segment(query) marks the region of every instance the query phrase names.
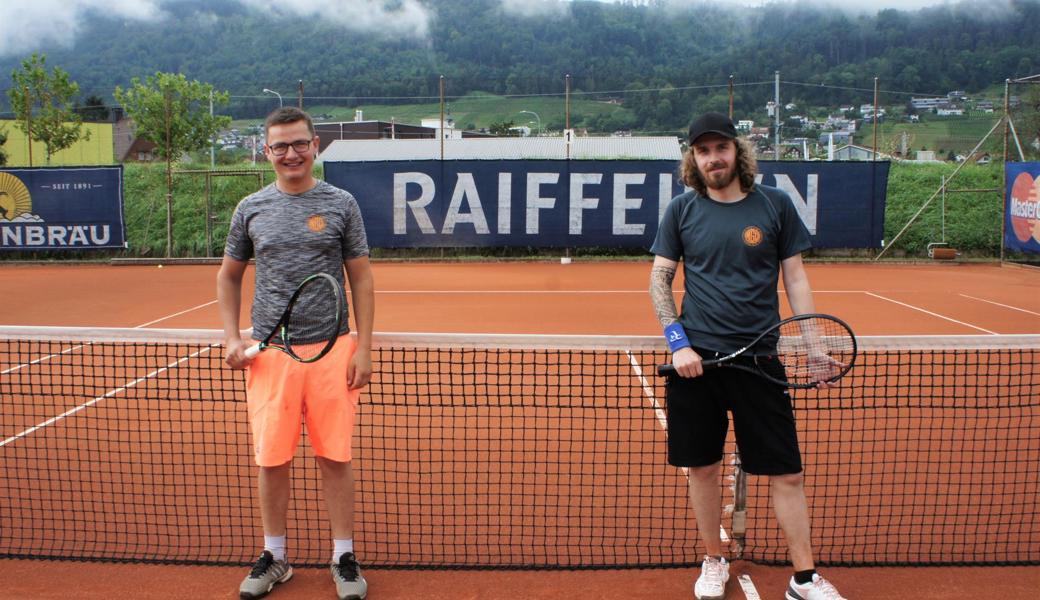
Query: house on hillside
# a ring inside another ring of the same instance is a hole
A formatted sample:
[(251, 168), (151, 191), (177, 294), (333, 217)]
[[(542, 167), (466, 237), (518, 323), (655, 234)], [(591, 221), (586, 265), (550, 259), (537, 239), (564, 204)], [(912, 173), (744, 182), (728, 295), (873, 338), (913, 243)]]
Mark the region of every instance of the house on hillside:
[[(865, 147), (853, 144), (849, 144), (837, 149), (834, 153), (834, 160), (856, 160), (865, 161), (874, 160), (874, 151), (870, 148)], [(883, 160), (887, 160), (892, 157), (878, 151), (877, 158)]]
[(157, 146), (152, 142), (139, 137), (135, 137), (122, 156), (119, 157), (119, 161), (124, 163), (129, 162), (155, 162), (159, 157), (155, 151)]

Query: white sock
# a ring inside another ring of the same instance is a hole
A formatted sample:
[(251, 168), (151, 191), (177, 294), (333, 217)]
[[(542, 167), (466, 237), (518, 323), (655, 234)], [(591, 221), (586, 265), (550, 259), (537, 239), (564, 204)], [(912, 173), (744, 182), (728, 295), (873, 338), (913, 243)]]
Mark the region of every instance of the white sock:
[(265, 535), (264, 538), (264, 549), (270, 551), (275, 561), (284, 561), (286, 558), (286, 536), (271, 536)]
[(337, 564), (344, 553), (353, 553), (354, 550), (353, 545), (353, 538), (347, 539), (334, 539), (334, 548), (332, 562)]

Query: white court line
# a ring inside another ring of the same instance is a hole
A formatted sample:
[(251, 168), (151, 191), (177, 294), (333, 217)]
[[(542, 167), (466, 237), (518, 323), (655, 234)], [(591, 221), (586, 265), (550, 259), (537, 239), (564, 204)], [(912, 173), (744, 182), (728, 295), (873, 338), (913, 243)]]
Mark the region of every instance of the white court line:
[[(462, 295), (471, 294), (561, 294), (649, 294), (647, 289), (624, 290), (620, 289), (606, 289), (602, 290), (588, 289), (564, 290), (535, 290), (529, 289), (503, 289), (497, 290), (487, 289), (481, 290), (477, 289), (457, 290), (430, 290), (424, 289), (402, 290), (375, 290), (376, 294), (392, 295), (397, 294), (403, 295), (416, 294)], [(814, 290), (813, 294), (850, 293), (867, 293), (860, 290)], [(672, 289), (673, 294), (682, 294), (685, 290), (679, 289)], [(346, 293), (352, 293), (347, 288)], [(777, 293), (783, 293), (782, 289)]]
[(974, 300), (996, 305), (1005, 308), (1022, 312), (1033, 315), (1040, 316), (1040, 313), (1035, 312), (1017, 307), (1004, 304), (989, 300), (968, 295), (964, 294), (959, 294), (960, 296)]
[[(192, 358), (216, 346), (214, 345), (169, 365), (131, 383), (127, 385), (105, 394), (41, 423), (3, 441), (0, 445), (2, 447), (13, 441), (31, 433), (43, 427), (50, 425), (89, 407), (106, 398), (135, 385), (141, 381), (164, 371), (188, 358)], [(90, 344), (79, 344), (63, 350), (59, 353), (53, 353), (19, 365), (0, 371), (0, 375), (5, 375), (80, 349)], [(134, 329), (138, 329), (182, 315), (215, 303), (216, 299), (209, 302), (145, 323), (135, 326)]]
[[(527, 289), (507, 290), (429, 290), (418, 289), (414, 290), (376, 290), (374, 293), (387, 295), (398, 294), (404, 295), (413, 294), (465, 295), (470, 294), (476, 295), (483, 294), (527, 294), (531, 295), (536, 294), (645, 294), (649, 296), (647, 289), (633, 290), (538, 290)], [(682, 293), (682, 290), (673, 290), (674, 294)], [(347, 289), (348, 295), (351, 290)]]
[[(0, 375), (9, 374), (30, 366), (44, 362), (61, 355), (83, 348), (86, 344), (80, 344), (63, 350), (59, 353), (47, 355), (36, 359), (27, 363), (20, 364), (5, 370), (0, 371)], [(217, 299), (209, 302), (148, 322), (132, 327), (135, 329), (139, 329), (185, 314), (213, 304), (217, 302)]]
[(747, 600), (761, 600), (761, 597), (758, 592), (751, 579), (750, 575), (746, 574), (742, 574), (738, 576), (738, 581), (743, 592)]
[[(658, 422), (662, 429), (667, 431), (667, 419), (666, 414), (654, 394), (653, 389), (643, 373), (640, 365), (631, 352), (625, 351), (634, 373), (639, 380), (645, 395), (653, 408)], [(720, 524), (720, 538), (723, 543), (729, 543), (730, 539), (725, 529)], [(680, 467), (683, 473), (689, 482), (689, 469), (686, 467)]]
[(77, 350), (83, 347), (83, 343), (66, 349), (57, 354), (52, 354), (38, 358), (27, 363), (20, 364), (10, 368), (0, 371), (0, 375), (4, 375), (15, 372), (24, 368), (50, 360), (51, 358)]
[(993, 335), (998, 335), (997, 333), (965, 322), (961, 321), (915, 306), (905, 303), (870, 292), (863, 292), (870, 296), (890, 302), (921, 312), (955, 323)]
[(119, 387), (110, 390), (104, 394), (82, 404), (59, 415), (46, 420), (0, 442), (1, 447), (24, 437), (42, 428), (56, 423), (65, 418), (83, 410), (107, 398), (114, 396), (135, 386), (139, 383), (153, 377), (214, 348), (220, 345), (213, 344), (190, 355), (181, 358), (167, 365)]
[(143, 328), (175, 317), (183, 315), (216, 303), (217, 299), (179, 312), (145, 323), (136, 326), (133, 328)]

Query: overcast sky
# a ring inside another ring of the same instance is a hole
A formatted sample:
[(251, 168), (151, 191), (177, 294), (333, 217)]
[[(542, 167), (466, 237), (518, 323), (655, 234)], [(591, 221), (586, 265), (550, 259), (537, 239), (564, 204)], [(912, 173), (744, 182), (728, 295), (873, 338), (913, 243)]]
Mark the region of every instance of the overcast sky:
[[(0, 56), (22, 55), (71, 45), (80, 33), (83, 17), (91, 12), (128, 20), (153, 21), (166, 18), (161, 9), (163, 0), (0, 0)], [(432, 13), (419, 0), (398, 0), (396, 9), (387, 11), (384, 0), (350, 0), (350, 10), (344, 10), (344, 0), (296, 0), (292, 2), (277, 0), (231, 0), (267, 13), (302, 18), (320, 19), (338, 23), (346, 29), (383, 32), (389, 35), (408, 35), (424, 39), (428, 34)], [(567, 0), (499, 0), (506, 11), (517, 16), (528, 16), (565, 13), (569, 8)], [(945, 3), (949, 0), (857, 0), (857, 10), (875, 11), (881, 8), (918, 9), (922, 7)], [(678, 6), (709, 2), (714, 5), (744, 6), (761, 5), (774, 0), (664, 0)], [(780, 0), (843, 7), (850, 2), (835, 0)], [(995, 5), (1005, 4), (1010, 0), (967, 0), (986, 5), (989, 11)], [(618, 0), (598, 0), (608, 2)]]

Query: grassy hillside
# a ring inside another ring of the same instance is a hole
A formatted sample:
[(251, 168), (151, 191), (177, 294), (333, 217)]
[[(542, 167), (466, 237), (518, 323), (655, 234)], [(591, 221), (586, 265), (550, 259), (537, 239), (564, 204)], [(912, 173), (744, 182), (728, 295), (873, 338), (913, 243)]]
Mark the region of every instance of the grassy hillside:
[[(492, 124), (512, 121), (517, 126), (529, 126), (533, 131), (537, 129), (538, 121), (533, 115), (520, 111), (529, 111), (537, 114), (543, 130), (553, 130), (559, 132), (565, 126), (566, 103), (564, 98), (556, 96), (509, 97), (479, 92), (475, 92), (460, 98), (449, 99), (445, 104), (446, 116), (454, 119), (457, 129), (476, 130), (488, 127)], [(327, 104), (318, 104), (305, 107), (307, 111), (321, 121), (354, 121), (355, 110), (362, 110), (364, 120), (395, 121), (399, 123), (418, 125), (422, 119), (440, 117), (440, 106), (437, 97), (428, 102), (419, 104), (366, 104), (350, 107)], [(572, 128), (587, 125), (591, 119), (604, 115), (613, 116), (612, 122), (621, 123), (632, 120), (631, 111), (621, 106), (604, 102), (581, 99), (576, 96), (571, 99), (570, 107)], [(257, 120), (241, 120), (233, 123), (233, 127), (243, 128), (256, 124)]]
[[(903, 132), (908, 134), (908, 147), (911, 157), (915, 156), (915, 151), (922, 150), (934, 151), (937, 158), (945, 160), (951, 151), (955, 154), (967, 154), (981, 141), (1000, 118), (999, 114), (983, 114), (943, 117), (927, 114), (921, 116), (921, 122), (891, 121), (880, 124), (878, 134), (878, 148), (885, 152), (892, 152), (901, 148)], [(1000, 152), (1002, 148), (1002, 128), (998, 128), (988, 139), (980, 151)], [(872, 125), (864, 126), (856, 137), (857, 143), (866, 146), (871, 146), (873, 139)]]

